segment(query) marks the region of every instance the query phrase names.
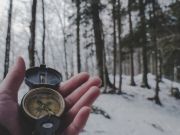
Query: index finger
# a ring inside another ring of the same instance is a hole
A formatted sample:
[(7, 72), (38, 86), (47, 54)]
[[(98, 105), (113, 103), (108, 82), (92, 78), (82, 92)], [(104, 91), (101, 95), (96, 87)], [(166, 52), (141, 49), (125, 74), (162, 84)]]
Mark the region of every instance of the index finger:
[(85, 72), (81, 72), (83, 73), (80, 73), (74, 76), (70, 79), (60, 85), (59, 90), (60, 93), (65, 97), (69, 95), (71, 93), (76, 89), (79, 87), (89, 79), (89, 74)]

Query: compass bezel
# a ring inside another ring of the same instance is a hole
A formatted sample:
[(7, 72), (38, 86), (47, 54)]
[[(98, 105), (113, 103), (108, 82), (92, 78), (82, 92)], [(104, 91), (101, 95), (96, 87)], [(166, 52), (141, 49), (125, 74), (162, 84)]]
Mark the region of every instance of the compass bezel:
[(65, 103), (63, 98), (61, 94), (53, 89), (44, 87), (39, 87), (41, 88), (36, 88), (29, 91), (24, 97), (22, 101), (22, 106), (25, 113), (31, 118), (36, 120), (41, 118), (45, 116), (39, 117), (37, 119), (37, 117), (31, 114), (27, 108), (27, 103), (26, 103), (28, 98), (31, 98), (28, 96), (33, 96), (35, 94), (39, 94), (47, 92), (47, 93), (52, 94), (56, 96), (56, 99), (58, 99), (58, 103), (60, 108), (59, 112), (54, 116), (60, 117), (63, 113), (65, 109)]

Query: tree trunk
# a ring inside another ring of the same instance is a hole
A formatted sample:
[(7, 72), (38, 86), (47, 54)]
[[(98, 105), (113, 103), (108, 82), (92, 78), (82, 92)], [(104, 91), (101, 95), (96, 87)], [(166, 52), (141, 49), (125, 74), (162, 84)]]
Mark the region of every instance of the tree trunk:
[(152, 72), (154, 75), (156, 71), (154, 70), (156, 70), (155, 67), (156, 67), (155, 64), (154, 59), (155, 61), (155, 55), (154, 54), (155, 52), (153, 50), (152, 55)]
[(67, 54), (67, 50), (66, 46), (67, 44), (66, 43), (67, 41), (65, 33), (64, 34), (63, 44), (64, 46), (64, 50), (65, 64), (65, 71), (66, 81), (68, 78), (68, 67)]
[(112, 0), (113, 8), (112, 15), (113, 13), (113, 33), (114, 47), (113, 46), (114, 50), (113, 54), (114, 56), (114, 62), (113, 60), (114, 65), (112, 66), (114, 66), (113, 73), (113, 83), (115, 86), (116, 80), (116, 64), (117, 52), (117, 48), (116, 33), (116, 0)]
[(30, 31), (31, 35), (29, 40), (29, 44), (28, 48), (29, 54), (30, 67), (36, 66), (35, 65), (35, 44), (36, 30), (36, 12), (37, 4), (37, 0), (33, 0), (32, 9), (32, 18), (30, 26)]
[(46, 28), (45, 15), (45, 10), (44, 6), (45, 8), (44, 0), (42, 0), (42, 5), (43, 19), (43, 32), (42, 45), (42, 64), (45, 64), (45, 44), (46, 32)]
[(159, 90), (160, 92), (159, 84), (159, 74), (158, 70), (159, 72), (158, 59), (158, 53), (157, 38), (157, 31), (156, 24), (157, 20), (156, 13), (156, 0), (152, 0), (153, 14), (153, 35), (152, 33), (153, 38), (153, 42), (155, 50), (155, 69), (156, 79), (156, 83), (155, 94), (154, 99), (156, 103), (157, 104), (161, 105), (161, 103), (159, 97)]
[(121, 5), (120, 0), (118, 0), (118, 33), (119, 47), (119, 85), (118, 94), (121, 94), (122, 92), (122, 52), (121, 37), (121, 32), (122, 34), (121, 25), (122, 25), (121, 22)]
[[(62, 27), (63, 36), (63, 40), (64, 50), (65, 64), (65, 73), (66, 79), (67, 81), (69, 76), (68, 73), (68, 66), (67, 53), (67, 49), (66, 44), (67, 46), (67, 40), (65, 27), (66, 25), (65, 20), (64, 18), (64, 22), (62, 21), (63, 19), (61, 19), (60, 13), (59, 15), (58, 15), (63, 28)], [(63, 11), (63, 15), (65, 19), (65, 6), (64, 4)]]
[(81, 20), (80, 16), (81, 18), (80, 13), (80, 0), (76, 0), (77, 13), (77, 17), (76, 22), (77, 28), (76, 33), (77, 31), (77, 64), (78, 68), (77, 66), (78, 69), (78, 73), (82, 72), (81, 71), (81, 62), (80, 47), (80, 18)]
[(158, 53), (159, 51), (159, 81), (162, 82), (162, 67), (163, 61), (161, 51), (159, 49)]
[(146, 25), (145, 10), (145, 5), (144, 0), (139, 0), (140, 14), (141, 29), (142, 37), (142, 43), (141, 41), (142, 45), (142, 49), (143, 65), (143, 73), (142, 84), (141, 86), (143, 87), (150, 88), (149, 83), (148, 85), (148, 80), (147, 76), (148, 72), (147, 57), (147, 42), (146, 29)]
[(112, 88), (116, 89), (115, 88), (115, 86), (111, 83), (109, 79), (108, 72), (105, 62), (105, 52), (104, 47), (103, 32), (102, 23), (99, 16), (99, 12), (100, 6), (99, 8), (100, 2), (100, 0), (92, 0), (91, 3), (91, 7), (93, 23), (94, 35), (95, 40), (96, 52), (97, 66), (99, 75), (102, 81), (102, 86), (105, 86), (105, 83)]
[(101, 27), (102, 27), (100, 22), (99, 11), (99, 0), (92, 0), (91, 7), (92, 5), (92, 12), (93, 22), (93, 26), (95, 38), (96, 52), (97, 66), (100, 78), (102, 79), (102, 84), (104, 87), (104, 77), (105, 71), (103, 70), (104, 60), (103, 56), (104, 46), (102, 38)]
[(9, 2), (8, 18), (8, 26), (7, 30), (6, 45), (5, 55), (4, 68), (4, 78), (5, 78), (8, 72), (9, 68), (9, 63), (10, 59), (9, 61), (10, 54), (10, 50), (11, 38), (11, 27), (12, 19), (12, 15), (13, 1), (11, 0)]
[(138, 51), (138, 57), (137, 55), (138, 59), (138, 74), (141, 74), (142, 73), (141, 64), (141, 51)]
[(130, 85), (132, 86), (136, 86), (134, 79), (134, 60), (133, 56), (134, 50), (133, 44), (134, 42), (133, 43), (134, 39), (133, 28), (132, 23), (132, 19), (131, 10), (132, 0), (128, 0), (128, 10), (129, 20), (129, 24), (130, 34), (132, 41), (130, 45), (130, 49), (129, 47), (130, 51), (130, 57), (131, 71), (131, 80)]

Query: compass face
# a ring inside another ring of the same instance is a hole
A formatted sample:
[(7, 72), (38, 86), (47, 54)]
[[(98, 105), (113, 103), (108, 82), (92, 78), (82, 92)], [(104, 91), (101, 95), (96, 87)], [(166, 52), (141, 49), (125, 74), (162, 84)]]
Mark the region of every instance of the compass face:
[(23, 106), (23, 108), (26, 114), (32, 118), (37, 119), (39, 119), (47, 115), (53, 115), (59, 117), (61, 116), (64, 110), (65, 106), (64, 100), (62, 96), (56, 91), (52, 89), (46, 88), (37, 88), (32, 90), (27, 94), (25, 96), (22, 102)]

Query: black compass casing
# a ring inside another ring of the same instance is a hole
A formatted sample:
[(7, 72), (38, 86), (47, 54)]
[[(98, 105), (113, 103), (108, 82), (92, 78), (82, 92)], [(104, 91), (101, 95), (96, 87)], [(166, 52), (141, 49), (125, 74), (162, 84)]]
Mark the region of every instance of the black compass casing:
[[(27, 70), (26, 69), (25, 78), (25, 83), (29, 86), (30, 90), (25, 94), (21, 102), (20, 112), (22, 120), (22, 126), (24, 131), (26, 135), (55, 135), (56, 130), (62, 125), (61, 120), (64, 113), (65, 107), (65, 103), (63, 98), (61, 94), (58, 92), (59, 86), (62, 81), (62, 74), (57, 71), (51, 68), (47, 68), (46, 65), (42, 65), (39, 67), (34, 67)], [(43, 103), (43, 102), (47, 100), (47, 102)]]

